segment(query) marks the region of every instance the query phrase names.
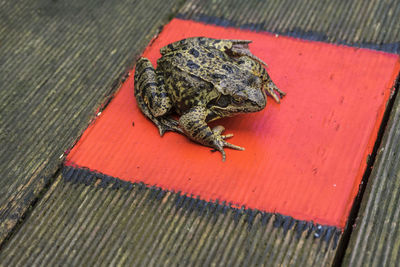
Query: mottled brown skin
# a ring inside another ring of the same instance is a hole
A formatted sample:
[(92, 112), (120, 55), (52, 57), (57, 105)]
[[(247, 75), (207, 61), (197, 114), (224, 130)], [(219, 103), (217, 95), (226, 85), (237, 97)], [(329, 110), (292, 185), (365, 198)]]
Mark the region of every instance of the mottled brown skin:
[[(278, 102), (286, 94), (278, 89), (269, 76), (265, 69), (266, 64), (251, 53), (247, 46), (252, 41), (236, 40), (222, 40), (199, 37), (185, 39), (168, 45), (160, 49), (162, 56), (157, 62), (158, 68), (154, 69), (150, 61), (145, 58), (140, 58), (136, 64), (135, 79), (135, 96), (140, 109), (158, 128), (161, 136), (167, 131), (176, 131), (201, 144), (212, 147), (221, 152), (223, 161), (225, 161), (224, 147), (240, 150), (245, 149), (229, 143), (225, 140), (234, 134), (222, 135), (225, 127), (219, 126), (212, 129), (206, 123), (220, 118), (242, 113), (253, 112), (261, 110), (266, 106), (266, 92)], [(181, 117), (176, 121), (171, 115), (174, 111)]]

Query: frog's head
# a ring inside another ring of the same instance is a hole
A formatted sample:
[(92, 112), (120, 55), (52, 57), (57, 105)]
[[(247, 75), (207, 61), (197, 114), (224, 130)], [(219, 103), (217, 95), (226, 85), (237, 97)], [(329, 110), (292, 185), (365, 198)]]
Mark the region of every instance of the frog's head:
[(229, 83), (219, 89), (220, 94), (207, 104), (208, 108), (214, 114), (213, 119), (229, 116), (241, 113), (255, 112), (261, 110), (265, 107), (266, 103), (266, 94), (262, 87), (262, 80), (256, 76), (252, 75), (245, 79), (240, 82), (235, 82)]

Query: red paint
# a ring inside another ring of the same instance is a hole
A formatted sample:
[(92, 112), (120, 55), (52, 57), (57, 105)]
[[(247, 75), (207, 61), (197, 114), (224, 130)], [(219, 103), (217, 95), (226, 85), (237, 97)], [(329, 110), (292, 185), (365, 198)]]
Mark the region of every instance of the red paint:
[(317, 223), (339, 226), (344, 226), (366, 166), (367, 156), (371, 152), (395, 76), (399, 70), (399, 59), (397, 55), (369, 50), (334, 45), (235, 29), (206, 25), (199, 23), (174, 19), (165, 28), (144, 53), (154, 64), (159, 56), (159, 48), (174, 41), (193, 36), (254, 40), (250, 47), (251, 51), (269, 64), (269, 73), (277, 85), (288, 94), (279, 105), (269, 98), (266, 110), (259, 112), (220, 120), (215, 123), (225, 125), (227, 133), (234, 133), (231, 143), (246, 147), (245, 151), (226, 150), (228, 159), (222, 163), (220, 153), (212, 153), (209, 148), (193, 143), (183, 136), (175, 133), (168, 133), (161, 139), (155, 126), (141, 114), (136, 105), (133, 93), (133, 73), (129, 78), (103, 113), (86, 131), (68, 156), (68, 163), (90, 168), (109, 175), (133, 182), (139, 181), (167, 189), (195, 195), (207, 200), (227, 201), (237, 205), (292, 216), (297, 219), (312, 220)]

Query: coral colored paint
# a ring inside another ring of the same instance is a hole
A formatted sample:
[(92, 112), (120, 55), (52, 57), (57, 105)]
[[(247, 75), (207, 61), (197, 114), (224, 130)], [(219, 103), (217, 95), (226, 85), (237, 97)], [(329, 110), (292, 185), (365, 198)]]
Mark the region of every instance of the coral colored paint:
[(67, 164), (85, 167), (131, 182), (141, 182), (171, 190), (194, 195), (206, 200), (220, 200), (235, 205), (288, 215), (300, 220), (311, 220), (317, 223), (344, 227), (348, 215), (366, 167), (367, 156), (372, 151), (379, 127), (396, 75), (400, 68), (398, 55), (368, 50), (309, 41), (210, 25), (174, 18), (142, 54), (155, 64), (161, 47), (174, 41), (193, 36), (254, 40), (250, 47), (251, 51), (270, 65), (268, 72), (279, 88), (288, 93), (279, 105), (269, 97), (267, 107), (262, 111), (219, 120), (212, 125), (224, 124), (227, 133), (236, 134), (229, 142), (246, 147), (245, 152), (226, 149), (227, 161), (222, 163), (220, 152), (212, 153), (210, 148), (199, 145), (176, 133), (168, 133), (160, 138), (157, 128), (138, 110), (133, 93), (133, 71), (107, 108), (85, 132), (67, 158)]

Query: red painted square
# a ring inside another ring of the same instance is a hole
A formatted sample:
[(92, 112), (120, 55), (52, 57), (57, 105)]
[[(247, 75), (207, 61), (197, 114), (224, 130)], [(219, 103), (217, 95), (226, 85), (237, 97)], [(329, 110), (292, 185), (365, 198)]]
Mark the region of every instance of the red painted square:
[(87, 130), (68, 156), (66, 164), (86, 167), (125, 180), (144, 183), (201, 197), (201, 199), (227, 201), (236, 205), (289, 215), (297, 219), (310, 220), (319, 223), (343, 227), (345, 223), (366, 166), (367, 156), (372, 150), (380, 123), (399, 67), (399, 57), (392, 54), (272, 35), (267, 33), (256, 33), (243, 30), (213, 26), (174, 18), (143, 54), (155, 64), (162, 46), (187, 37), (202, 36), (217, 38), (254, 40), (250, 47), (251, 51), (269, 64), (269, 73), (279, 88), (288, 93), (279, 105), (269, 97), (267, 107), (263, 111), (220, 120), (213, 124), (225, 125), (226, 133), (235, 133), (230, 142), (245, 147), (245, 152), (226, 149), (227, 161), (222, 163), (220, 153), (212, 153), (210, 148), (193, 143), (184, 136), (170, 132), (160, 137), (157, 129), (137, 108), (133, 93), (133, 72), (107, 108)]

